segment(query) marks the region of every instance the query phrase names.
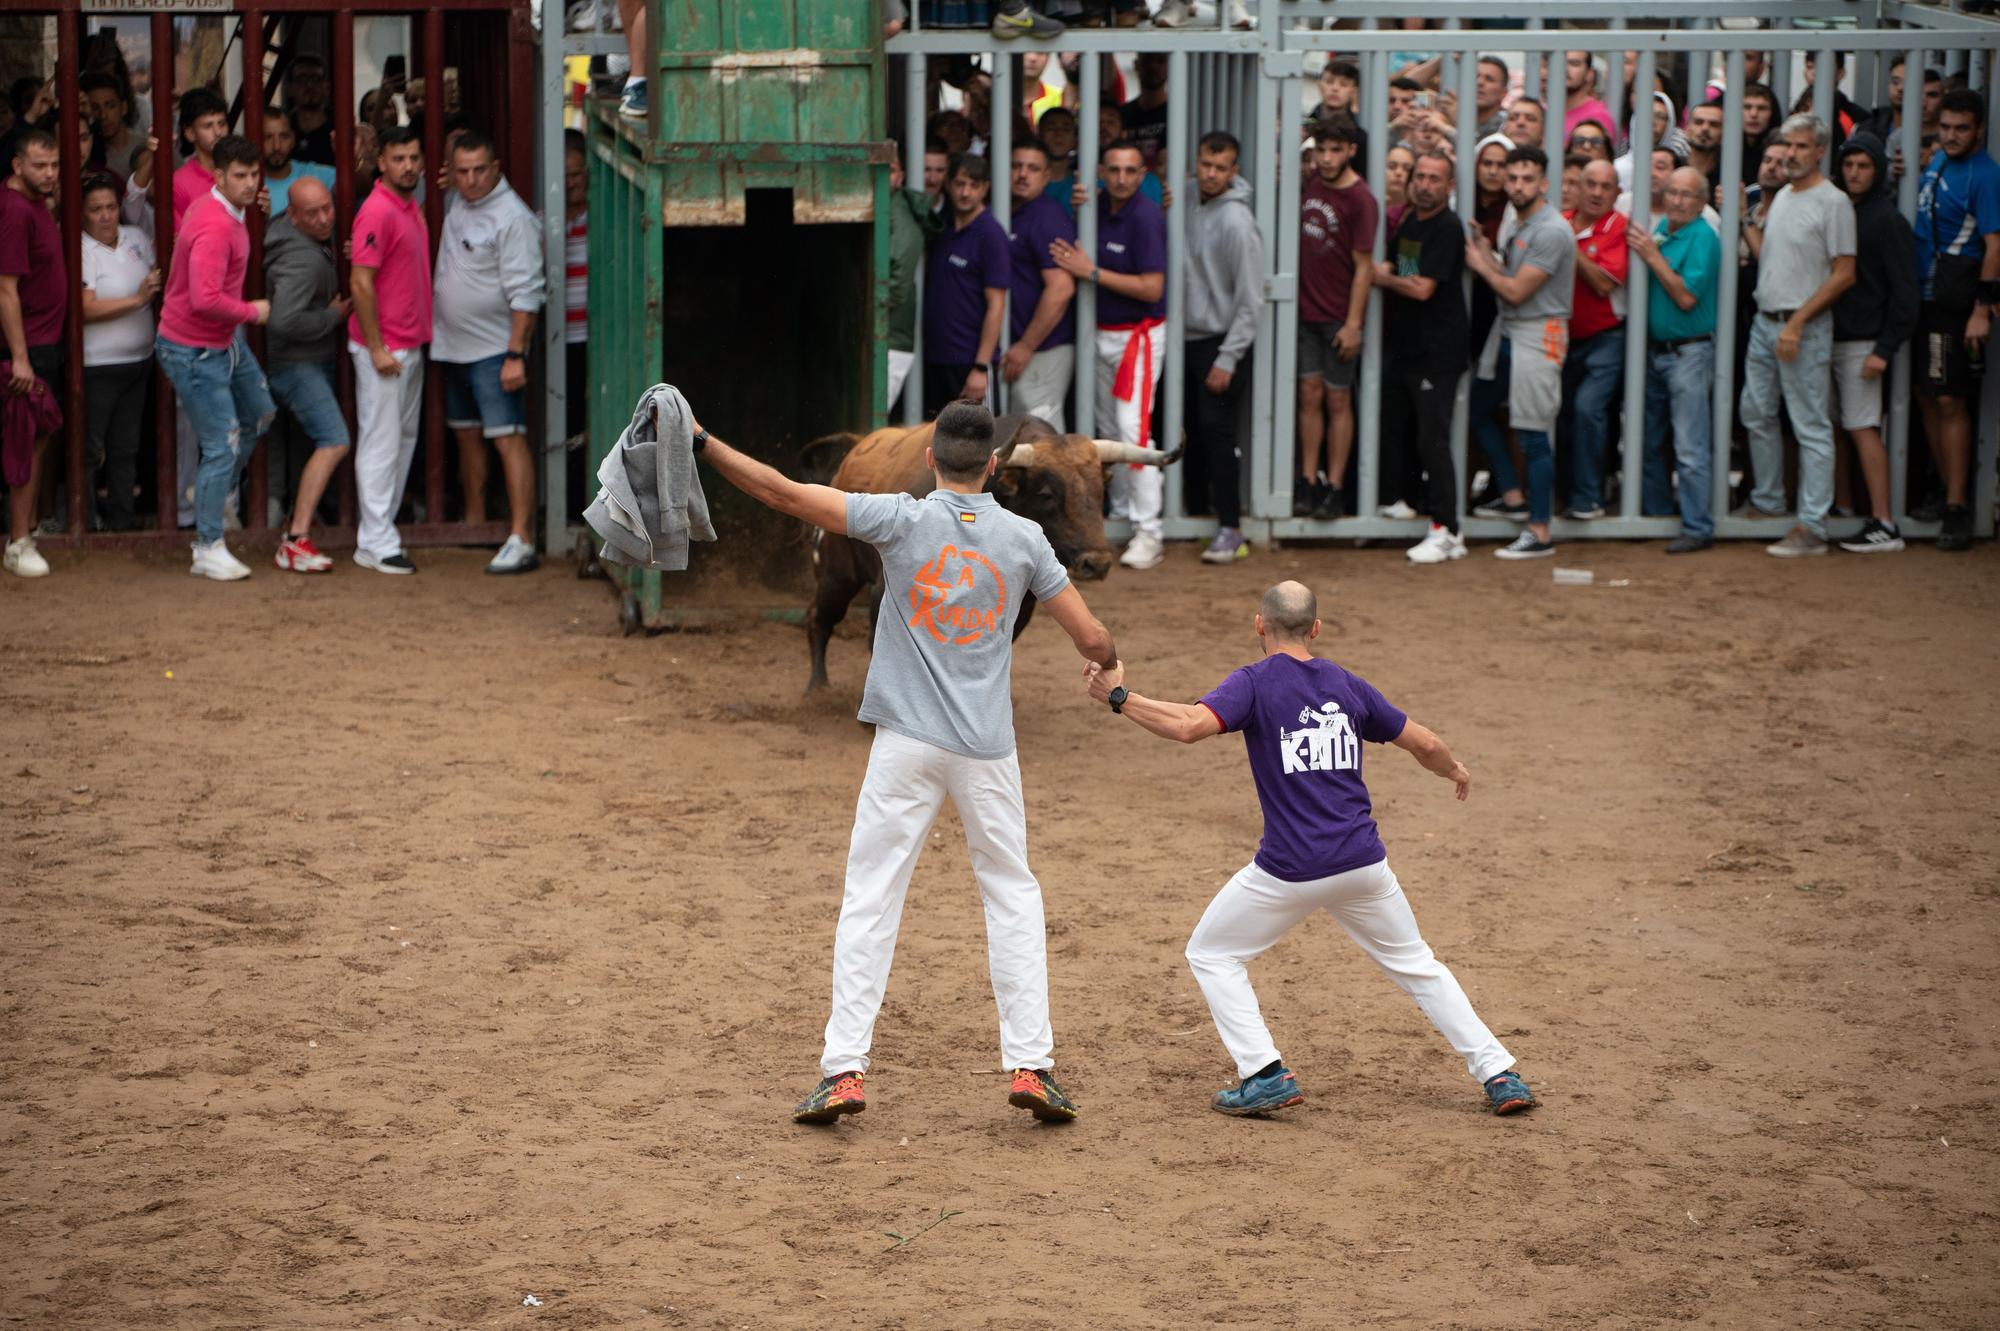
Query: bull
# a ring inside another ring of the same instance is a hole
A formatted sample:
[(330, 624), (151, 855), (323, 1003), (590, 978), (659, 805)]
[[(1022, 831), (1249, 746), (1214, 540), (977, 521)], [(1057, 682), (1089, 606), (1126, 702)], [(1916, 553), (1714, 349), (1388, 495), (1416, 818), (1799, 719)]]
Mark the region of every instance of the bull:
[[(1106, 468), (1114, 464), (1167, 465), (1179, 460), (1181, 448), (1168, 453), (1074, 434), (1058, 434), (1045, 422), (1030, 416), (1007, 416), (995, 421), (996, 448), (1002, 464), (985, 485), (1002, 508), (1039, 523), (1060, 563), (1079, 581), (1102, 580), (1116, 558), (1104, 534), (1103, 503)], [(925, 458), (935, 423), (917, 426), (884, 428), (862, 436), (839, 434), (813, 442), (804, 452), (804, 469), (812, 479), (826, 478), (826, 469), (838, 462), (826, 484), (854, 493), (908, 493), (922, 498), (936, 488)], [(808, 692), (827, 686), (826, 647), (857, 593), (869, 588), (878, 614), (882, 571), (879, 553), (864, 541), (814, 530), (815, 593), (807, 622), (811, 664)], [(1030, 593), (1024, 597), (1013, 635), (1017, 638), (1029, 622), (1035, 601)]]

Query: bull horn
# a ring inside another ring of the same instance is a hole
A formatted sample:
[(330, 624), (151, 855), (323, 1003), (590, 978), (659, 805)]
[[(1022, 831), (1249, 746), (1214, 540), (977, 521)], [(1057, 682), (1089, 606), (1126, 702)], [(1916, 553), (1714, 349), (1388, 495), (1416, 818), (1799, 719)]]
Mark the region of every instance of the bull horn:
[(1125, 463), (1141, 465), (1166, 466), (1178, 461), (1182, 454), (1182, 448), (1177, 448), (1171, 452), (1147, 449), (1118, 441), (1095, 439), (1093, 442), (1098, 452), (1100, 462), (1106, 465)]
[(1000, 464), (1001, 468), (1026, 468), (1033, 465), (1035, 449), (1034, 444), (1015, 444), (1009, 448), (1003, 456)]

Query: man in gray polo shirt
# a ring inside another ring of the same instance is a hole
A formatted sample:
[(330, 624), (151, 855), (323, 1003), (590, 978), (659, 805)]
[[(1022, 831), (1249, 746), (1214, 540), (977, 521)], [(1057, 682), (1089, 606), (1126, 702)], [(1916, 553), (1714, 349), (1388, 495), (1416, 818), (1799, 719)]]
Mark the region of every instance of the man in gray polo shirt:
[(1855, 281), (1856, 228), (1853, 204), (1844, 191), (1823, 176), (1820, 166), (1830, 135), (1825, 122), (1797, 113), (1783, 122), (1778, 135), (1786, 150), (1788, 183), (1771, 202), (1763, 224), (1748, 236), (1760, 263), (1739, 410), (1749, 441), (1756, 484), (1746, 516), (1777, 517), (1787, 511), (1779, 407), (1788, 410), (1799, 452), (1797, 522), (1783, 539), (1765, 549), (1778, 557), (1818, 556), (1827, 553), (1825, 519), (1833, 501), (1834, 445), (1828, 402), (1833, 341), (1832, 306)]
[(979, 404), (959, 401), (939, 412), (927, 456), (938, 487), (929, 495), (855, 494), (795, 481), (713, 439), (696, 423), (695, 447), (726, 479), (768, 507), (873, 545), (882, 557), (884, 594), (859, 718), (877, 727), (857, 806), (835, 945), (832, 1012), (826, 1028), (819, 1085), (793, 1110), (794, 1122), (826, 1123), (864, 1108), (863, 1081), (875, 1021), (886, 990), (904, 898), (931, 824), (947, 796), (958, 811), (985, 907), (990, 975), (999, 1011), (1003, 1067), (1013, 1073), (1008, 1102), (1048, 1122), (1074, 1119), (1077, 1108), (1053, 1080), (1042, 893), (1027, 863), (1025, 821), (1013, 727), (1011, 689), (1012, 631), (1026, 592), (1039, 599), (1086, 659), (1110, 669), (1117, 659), (1111, 636), (1089, 611), (1037, 524), (1001, 509), (985, 485), (997, 466), (992, 416)]

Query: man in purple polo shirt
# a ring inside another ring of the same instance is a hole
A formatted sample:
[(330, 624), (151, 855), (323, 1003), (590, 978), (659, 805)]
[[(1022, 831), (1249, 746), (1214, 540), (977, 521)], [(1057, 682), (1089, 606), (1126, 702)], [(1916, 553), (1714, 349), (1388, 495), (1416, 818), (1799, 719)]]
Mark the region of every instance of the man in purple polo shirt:
[[(1151, 449), (1151, 415), (1164, 360), (1163, 349), (1167, 247), (1164, 213), (1140, 191), (1146, 170), (1138, 144), (1122, 139), (1102, 150), (1102, 190), (1097, 201), (1098, 253), (1094, 260), (1069, 241), (1056, 240), (1049, 248), (1058, 265), (1072, 277), (1097, 282), (1096, 379), (1096, 421), (1100, 436)], [(1162, 559), (1163, 478), (1157, 467), (1114, 466), (1111, 478), (1111, 515), (1130, 519), (1135, 533), (1120, 559), (1124, 566), (1137, 569), (1155, 567)]]
[(991, 181), (985, 158), (960, 153), (951, 160), (944, 187), (952, 223), (929, 241), (923, 297), (924, 415), (929, 419), (955, 399), (985, 403), (989, 388), (989, 368), (996, 354), (1004, 311), (1009, 268), (1007, 233), (985, 208)]
[(1074, 374), (1075, 318), (1072, 303), (1076, 281), (1051, 258), (1050, 245), (1058, 239), (1074, 243), (1075, 225), (1056, 198), (1046, 194), (1050, 163), (1048, 148), (1037, 139), (1013, 148), (1010, 177), (1013, 208), (1010, 227), (1010, 345), (1001, 362), (1002, 378), (1010, 385), (1009, 410), (1042, 418), (1060, 433), (1065, 429), (1063, 405)]
[(1241, 1078), (1240, 1086), (1217, 1093), (1214, 1108), (1233, 1115), (1259, 1115), (1301, 1103), (1304, 1095), (1271, 1042), (1246, 967), (1316, 909), (1325, 909), (1419, 1006), (1460, 1054), (1497, 1115), (1517, 1113), (1537, 1103), (1507, 1051), (1477, 1016), (1455, 978), (1424, 942), (1379, 837), (1362, 771), (1362, 741), (1396, 744), (1434, 774), (1454, 782), (1461, 802), (1468, 794), (1470, 775), (1438, 736), (1400, 711), (1364, 680), (1310, 650), (1321, 629), (1312, 589), (1290, 580), (1266, 590), (1254, 622), (1264, 659), (1236, 670), (1197, 704), (1160, 703), (1125, 689), (1122, 661), (1107, 671), (1093, 663), (1086, 667), (1091, 695), (1161, 737), (1188, 743), (1231, 731), (1242, 732), (1264, 819), (1264, 834), (1255, 858), (1211, 901), (1185, 952)]

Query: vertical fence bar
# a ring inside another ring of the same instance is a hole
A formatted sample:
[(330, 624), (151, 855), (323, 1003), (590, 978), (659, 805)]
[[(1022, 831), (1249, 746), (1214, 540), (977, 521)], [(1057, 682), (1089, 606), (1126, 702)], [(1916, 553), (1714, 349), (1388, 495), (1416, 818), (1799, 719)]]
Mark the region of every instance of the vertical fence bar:
[(1773, 124), (1773, 128), (1790, 112), (1792, 84), (1791, 74), (1795, 53), (1785, 42), (1784, 32), (1792, 27), (1789, 17), (1778, 17), (1771, 22), (1774, 31), (1773, 48), (1768, 52), (1767, 77), (1778, 105), (1778, 111)]
[[(1167, 216), (1166, 326), (1160, 444), (1169, 451), (1179, 446), (1184, 428), (1187, 223), (1201, 203), (1191, 168), (1189, 59), (1186, 51), (1176, 50), (1169, 55), (1168, 133), (1166, 147), (1166, 182), (1177, 187), (1178, 215), (1170, 211)], [(1183, 466), (1165, 468), (1163, 513), (1169, 520), (1185, 516)], [(1224, 465), (1219, 457), (1211, 456), (1210, 465)]]
[[(1640, 516), (1645, 455), (1645, 398), (1647, 363), (1647, 305), (1650, 271), (1643, 262), (1630, 262), (1626, 284), (1627, 315), (1624, 352), (1624, 366), (1620, 516), (1631, 519)], [(1651, 118), (1649, 105), (1645, 115), (1634, 115), (1635, 132), (1642, 137), (1634, 145), (1630, 228), (1650, 232), (1652, 223), (1650, 190)], [(1656, 52), (1650, 44), (1640, 49), (1635, 73), (1640, 89), (1653, 87)]]
[[(1371, 287), (1364, 316), (1361, 372), (1352, 397), (1357, 473), (1356, 516), (1365, 519), (1375, 518), (1379, 488), (1382, 295)], [(1381, 48), (1369, 54), (1369, 76), (1366, 87), (1369, 130), (1365, 174), (1369, 190), (1382, 202), (1390, 128), (1387, 113), (1389, 51)], [(1386, 251), (1386, 203), (1381, 204), (1370, 250), (1372, 263), (1381, 265)], [(1336, 486), (1344, 485), (1344, 475), (1335, 474), (1329, 464), (1329, 481)], [(1331, 427), (1327, 432), (1327, 456), (1331, 454)]]
[[(1261, 354), (1252, 354), (1249, 513), (1262, 519), (1289, 515), (1289, 508), (1279, 509), (1273, 501), (1280, 478), (1289, 479), (1276, 466), (1277, 400), (1284, 390), (1277, 361), (1284, 355), (1275, 335), (1279, 320), (1276, 307), (1281, 298), (1279, 274), (1286, 272), (1279, 257), (1279, 172), (1289, 149), (1296, 162), (1296, 131), (1279, 109), (1283, 81), (1248, 57), (1245, 62), (1254, 102), (1242, 139), (1250, 156), (1248, 173), (1252, 181), (1252, 204), (1265, 266), (1265, 297), (1258, 314), (1255, 346)], [(1270, 21), (1275, 21), (1275, 0), (1270, 0)]]
[(1815, 53), (1815, 74), (1813, 94), (1813, 115), (1827, 124), (1829, 132), (1821, 170), (1831, 177), (1839, 175), (1833, 160), (1834, 145), (1840, 140), (1837, 64), (1840, 53), (1832, 48), (1823, 48)]
[[(918, 53), (904, 56), (905, 92), (905, 123), (904, 127), (905, 187), (922, 191), (924, 185), (927, 120), (925, 101), (926, 87), (926, 58)], [(923, 338), (924, 262), (920, 252), (914, 277), (916, 313), (913, 326), (912, 359), (902, 390), (902, 421), (906, 426), (922, 423), (924, 354)], [(915, 11), (911, 9), (913, 29)]]
[[(1080, 62), (1081, 84), (1078, 117), (1078, 159), (1075, 182), (1086, 187), (1086, 202), (1077, 209), (1078, 245), (1085, 255), (1095, 264), (1098, 253), (1097, 198), (1097, 167), (1099, 156), (1098, 109), (1102, 80), (1102, 62), (1095, 53), (1086, 53)], [(1086, 280), (1077, 284), (1075, 381), (1076, 433), (1094, 437), (1096, 432), (1097, 330), (1097, 283)]]
[[(332, 107), (335, 133), (336, 231), (341, 240), (349, 238), (356, 209), (354, 177), (354, 122), (356, 107), (352, 86), (354, 63), (352, 13), (339, 13), (329, 17), (334, 55), (328, 81), (336, 91)], [(343, 462), (336, 477), (338, 517), (341, 528), (352, 529), (356, 520), (356, 497), (351, 449), (348, 461)], [(345, 349), (346, 335), (342, 329), (336, 379), (343, 410), (353, 419), (353, 363)], [(349, 262), (346, 243), (335, 245), (338, 290), (348, 293)]]
[[(1290, 517), (1290, 489), (1297, 472), (1297, 342), (1299, 309), (1300, 219), (1302, 196), (1301, 140), (1291, 122), (1291, 106), (1281, 105), (1278, 138), (1273, 153), (1273, 173), (1277, 186), (1277, 209), (1275, 219), (1277, 264), (1274, 297), (1277, 303), (1270, 344), (1274, 351), (1275, 383), (1271, 394), (1274, 515)], [(1266, 77), (1280, 98), (1291, 92), (1291, 80)]]
[[(1892, 511), (1900, 527), (1907, 513), (1908, 462), (1912, 404), (1910, 398), (1914, 350), (1907, 342), (1898, 352), (1893, 366), (1888, 445), (1890, 472), (1890, 495)], [(1914, 224), (1918, 199), (1920, 146), (1925, 49), (1915, 48), (1905, 52), (1905, 72), (1901, 111), (1900, 143), (1905, 170), (1898, 183), (1898, 208)]]
[[(1986, 538), (1994, 535), (1994, 505), (1996, 493), (1996, 450), (2000, 450), (2000, 385), (1989, 376), (1988, 387), (1979, 393), (1979, 403), (1971, 449), (1974, 472), (1969, 490), (1972, 505), (1975, 534)], [(2000, 85), (1988, 80), (1985, 146), (1988, 154), (2000, 159), (2000, 131), (1996, 131), (1996, 116), (2000, 116)], [(1975, 75), (1992, 58), (1986, 50), (1970, 50), (1965, 53), (1971, 70)], [(1993, 344), (1989, 342), (1986, 354), (1990, 365)]]
[(1559, 212), (1561, 207), (1561, 178), (1565, 144), (1566, 102), (1566, 74), (1564, 52), (1551, 49), (1547, 52), (1549, 76), (1546, 82), (1548, 94), (1545, 105), (1542, 148), (1548, 159), (1546, 195), (1549, 205)]
[(1744, 79), (1744, 52), (1731, 50), (1725, 57), (1724, 127), (1720, 158), (1723, 184), (1721, 214), (1722, 259), (1718, 286), (1712, 414), (1711, 512), (1718, 524), (1727, 517), (1730, 493), (1729, 470), (1735, 402), (1734, 363), (1737, 330), (1736, 319), (1741, 275), (1737, 257), (1743, 198), (1741, 179), (1743, 151), (1741, 91)]
[[(71, 276), (67, 288), (64, 346), (65, 383), (51, 386), (73, 408), (65, 412), (63, 472), (66, 478), (66, 530), (80, 542), (88, 531), (91, 491), (86, 454), (86, 423), (83, 410), (82, 297), (82, 226), (73, 224), (62, 226), (65, 263)], [(58, 59), (55, 73), (58, 86), (59, 198), (65, 219), (80, 218), (82, 166), (76, 150), (81, 128), (81, 110), (79, 49), (83, 14), (72, 11), (56, 15)], [(56, 458), (46, 458), (44, 468), (56, 466)]]
[[(1545, 101), (1550, 100), (1543, 96), (1543, 83), (1540, 51), (1523, 51), (1523, 94), (1529, 97)], [(1526, 22), (1526, 30), (1539, 32), (1544, 29), (1544, 23), (1541, 18), (1529, 18)], [(1548, 109), (1545, 105), (1545, 116)]]
[[(1606, 83), (1607, 95), (1604, 99), (1615, 121), (1626, 93), (1623, 52), (1609, 52), (1607, 56)], [(1628, 29), (1628, 21), (1623, 15), (1608, 19), (1609, 30), (1624, 31)], [(1607, 133), (1614, 144), (1618, 142), (1620, 130), (1618, 126), (1614, 124), (1606, 127)], [(1688, 95), (1691, 102), (1696, 92), (1691, 82)]]
[[(424, 173), (432, 178), (426, 192), (433, 272), (443, 217), (443, 192), (435, 187), (435, 173), (442, 162), (442, 75), (444, 32), (444, 11), (433, 8), (425, 13), (421, 42), (421, 61), (426, 89), (422, 128)], [(445, 522), (446, 456), (450, 443), (443, 419), (441, 371), (427, 354), (425, 360), (426, 387), (423, 408), (423, 435), (425, 444), (426, 522)]]
[(540, 209), (543, 222), (545, 305), (540, 333), (543, 367), (543, 433), (541, 450), (543, 502), (543, 548), (553, 550), (568, 524), (568, 457), (565, 445), (570, 433), (571, 410), (567, 398), (567, 211), (563, 32), (566, 25), (545, 22), (536, 51), (541, 113), (537, 149), (541, 166)]
[[(264, 67), (263, 14), (252, 8), (241, 13), (243, 135), (262, 152), (262, 127), (265, 96), (263, 85)], [(246, 535), (262, 536), (269, 528), (267, 499), (271, 486), (269, 435), (252, 441), (248, 470)], [(263, 245), (266, 218), (261, 210), (253, 207), (245, 213), (250, 244), (246, 286), (249, 299), (264, 296)], [(250, 336), (257, 350), (262, 351), (265, 340), (263, 329), (253, 329)]]
[[(1015, 57), (1002, 53), (993, 56), (990, 138), (989, 198), (991, 210), (1004, 231), (1011, 231), (1011, 162), (1014, 122), (1019, 110), (1014, 93)], [(1007, 294), (1003, 294), (1002, 320), (995, 346), (994, 363), (995, 368), (1011, 340), (1012, 298), (1009, 282)], [(997, 369), (989, 366), (988, 375), (990, 406), (998, 413), (1011, 395), (1011, 388)]]
[[(154, 13), (151, 18), (153, 127), (159, 145), (153, 160), (153, 195), (156, 257), (164, 272), (170, 267), (176, 230), (172, 202), (172, 177), (175, 171), (178, 140), (175, 115), (174, 50), (173, 17), (166, 13)], [(180, 483), (178, 475), (178, 417), (172, 385), (155, 364), (155, 388), (156, 500), (158, 531), (169, 532), (176, 530)]]
[[(1477, 60), (1469, 59), (1461, 62), (1458, 87), (1458, 151), (1454, 159), (1455, 193), (1459, 216), (1469, 238), (1477, 228), (1477, 201), (1476, 164), (1479, 113), (1476, 103)], [(1476, 366), (1470, 366), (1459, 375), (1451, 424), (1450, 445), (1454, 477), (1453, 494), (1455, 529), (1462, 531), (1465, 517), (1470, 431), (1469, 397)], [(1458, 293), (1439, 291), (1434, 298), (1457, 299), (1469, 307), (1474, 278), (1469, 271), (1463, 271)]]

